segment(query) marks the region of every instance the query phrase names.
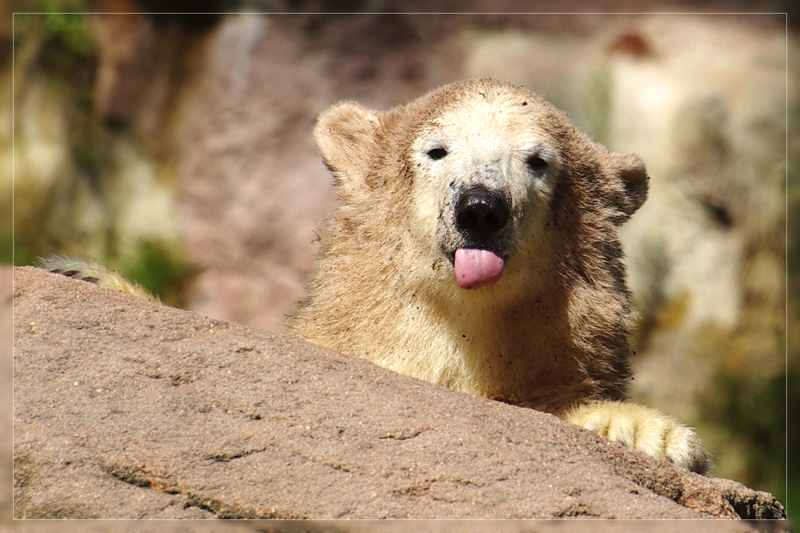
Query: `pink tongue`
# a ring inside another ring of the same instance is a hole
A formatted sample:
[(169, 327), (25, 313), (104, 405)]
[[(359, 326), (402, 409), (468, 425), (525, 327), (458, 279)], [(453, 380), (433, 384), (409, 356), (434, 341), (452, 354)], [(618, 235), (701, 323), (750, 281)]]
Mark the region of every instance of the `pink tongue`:
[(492, 285), (499, 280), (503, 272), (504, 262), (502, 255), (490, 250), (460, 248), (456, 250), (454, 263), (457, 282), (462, 289), (475, 289)]

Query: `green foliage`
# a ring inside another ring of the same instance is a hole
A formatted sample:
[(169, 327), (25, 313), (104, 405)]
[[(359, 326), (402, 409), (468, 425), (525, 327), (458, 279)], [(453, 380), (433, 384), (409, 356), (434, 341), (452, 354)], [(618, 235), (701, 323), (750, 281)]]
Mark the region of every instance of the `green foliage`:
[(780, 500), (785, 506), (789, 518), (796, 520), (800, 515), (800, 461), (796, 455), (800, 445), (800, 427), (797, 423), (800, 419), (800, 370), (791, 366), (788, 378), (788, 399), (787, 403), (788, 409), (788, 447), (790, 451), (788, 458), (787, 473), (787, 492), (785, 500)]
[(126, 275), (132, 280), (140, 284), (152, 293), (159, 296), (166, 304), (177, 305), (181, 290), (189, 277), (190, 271), (187, 263), (180, 252), (164, 243), (148, 243), (142, 247), (139, 255), (124, 270)]
[(45, 30), (51, 43), (59, 47), (63, 53), (67, 53), (85, 57), (94, 52), (94, 41), (87, 29), (87, 20), (85, 15), (79, 14), (57, 14), (49, 13), (42, 16)]
[(24, 3), (25, 13), (36, 14), (81, 14), (96, 11), (97, 6), (97, 2), (90, 0), (30, 0)]
[(732, 442), (728, 442), (729, 449), (739, 449), (744, 455), (744, 460), (747, 466), (746, 472), (735, 473), (727, 471), (730, 467), (725, 462), (725, 453), (721, 456), (716, 474), (725, 477), (733, 477), (754, 488), (771, 492), (781, 503), (786, 501), (787, 450), (786, 446), (787, 424), (787, 402), (800, 400), (796, 395), (787, 399), (786, 392), (787, 374), (782, 372), (759, 383), (753, 383), (721, 370), (716, 381), (717, 387), (706, 393), (699, 403), (704, 407), (702, 415), (704, 419), (717, 421), (725, 435), (733, 435)]
[(587, 126), (595, 141), (604, 144), (609, 144), (610, 140), (611, 119), (611, 115), (613, 92), (613, 82), (611, 78), (611, 70), (607, 66), (599, 69), (593, 78), (591, 88), (588, 94), (589, 101), (587, 103), (586, 108), (589, 115), (590, 124)]
[(2, 249), (2, 255), (0, 255), (0, 264), (12, 264), (16, 266), (29, 265), (33, 263), (37, 256), (29, 250), (23, 243), (23, 240), (17, 237), (13, 239), (12, 245), (12, 236), (10, 233), (7, 235), (0, 236), (0, 249)]
[(88, 15), (79, 13), (60, 13), (25, 14), (14, 15), (14, 36), (16, 45), (34, 41), (39, 41), (38, 63), (41, 70), (50, 74), (52, 79), (56, 79), (74, 84), (82, 85), (93, 78), (96, 65), (96, 43), (89, 29)]
[(3, 232), (3, 234), (0, 234), (0, 264), (5, 265), (11, 265), (13, 261), (14, 254), (13, 245), (13, 238), (11, 232)]

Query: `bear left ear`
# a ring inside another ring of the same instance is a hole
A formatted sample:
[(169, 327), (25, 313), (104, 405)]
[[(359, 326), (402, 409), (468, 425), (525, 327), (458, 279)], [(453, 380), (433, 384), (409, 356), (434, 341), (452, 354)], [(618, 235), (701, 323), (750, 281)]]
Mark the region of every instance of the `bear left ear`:
[(375, 152), (375, 135), (380, 126), (378, 114), (354, 102), (346, 101), (334, 105), (320, 114), (313, 132), (318, 149), (325, 163), (335, 176), (337, 192), (343, 193), (364, 182)]
[(611, 180), (610, 198), (617, 212), (614, 222), (618, 225), (624, 222), (643, 205), (647, 197), (649, 177), (644, 163), (638, 156), (630, 154), (609, 153), (610, 159), (607, 171)]

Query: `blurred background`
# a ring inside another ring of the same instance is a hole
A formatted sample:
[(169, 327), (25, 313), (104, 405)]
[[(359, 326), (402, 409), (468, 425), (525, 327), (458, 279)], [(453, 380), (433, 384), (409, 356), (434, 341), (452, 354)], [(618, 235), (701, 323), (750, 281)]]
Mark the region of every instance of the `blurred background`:
[[(635, 339), (633, 398), (677, 417), (695, 427), (716, 461), (714, 473), (775, 494), (793, 517), (798, 511), (799, 468), (786, 439), (797, 447), (798, 364), (800, 236), (798, 168), (797, 25), (782, 2), (663, 4), (616, 2), (571, 5), (574, 12), (636, 10), (639, 14), (517, 14), (549, 9), (531, 2), (362, 2), (198, 1), (196, 15), (152, 14), (180, 9), (167, 1), (31, 2), (32, 14), (16, 14), (0, 36), (3, 53), (0, 113), (14, 128), (0, 131), (0, 164), (14, 173), (0, 172), (0, 212), (14, 214), (0, 220), (1, 264), (27, 265), (50, 253), (93, 257), (143, 283), (168, 303), (215, 318), (273, 329), (301, 296), (315, 246), (315, 230), (332, 207), (331, 179), (318, 156), (310, 133), (316, 116), (330, 104), (349, 98), (379, 110), (402, 104), (439, 85), (462, 78), (493, 76), (521, 84), (549, 99), (596, 140), (617, 151), (638, 153), (648, 165), (652, 188), (647, 203), (623, 229), (630, 283), (640, 320)], [(11, 286), (0, 294), (3, 323), (10, 323)], [(458, 9), (472, 14), (433, 14)], [(373, 13), (320, 14), (353, 10)]]

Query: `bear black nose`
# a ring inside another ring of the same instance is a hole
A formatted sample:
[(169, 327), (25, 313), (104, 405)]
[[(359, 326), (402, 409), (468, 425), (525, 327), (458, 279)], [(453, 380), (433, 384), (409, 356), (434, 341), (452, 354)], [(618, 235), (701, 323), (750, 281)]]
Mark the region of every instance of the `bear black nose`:
[(510, 216), (509, 200), (508, 195), (497, 191), (489, 190), (483, 187), (474, 187), (463, 192), (458, 200), (455, 213), (456, 221), (456, 227), (466, 236), (472, 240), (478, 241), (495, 238), (505, 229), (508, 224)]

